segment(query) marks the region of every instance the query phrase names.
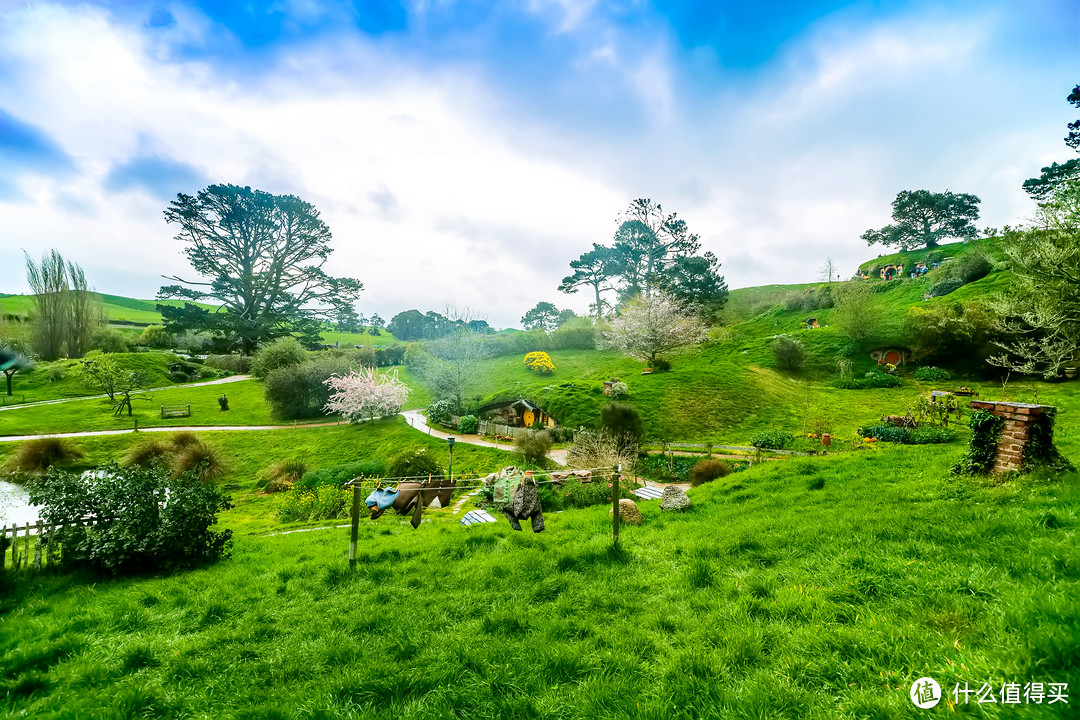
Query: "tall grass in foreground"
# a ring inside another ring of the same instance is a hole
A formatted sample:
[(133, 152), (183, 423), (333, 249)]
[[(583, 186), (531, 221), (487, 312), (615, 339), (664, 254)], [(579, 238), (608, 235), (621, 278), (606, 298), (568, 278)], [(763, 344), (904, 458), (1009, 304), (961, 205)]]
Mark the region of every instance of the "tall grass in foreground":
[[(622, 527), (622, 549), (612, 551), (606, 507), (551, 514), (545, 534), (512, 533), (505, 523), (464, 528), (452, 523), (425, 523), (415, 532), (394, 515), (361, 524), (360, 563), (349, 570), (347, 530), (237, 538), (233, 560), (178, 576), (95, 583), (43, 575), (6, 588), (0, 643), (0, 674), (7, 711), (40, 718), (65, 717), (421, 718), (456, 717), (678, 718), (683, 717), (817, 718), (920, 717), (906, 695), (912, 681), (927, 674), (942, 683), (1068, 682), (1074, 695), (1080, 686), (1080, 570), (1078, 477), (1031, 477), (1004, 483), (946, 475), (956, 449), (926, 445), (772, 464), (722, 478), (689, 491), (695, 506), (685, 514), (661, 515), (656, 502), (642, 504), (644, 525)], [(1067, 715), (1072, 706), (970, 706), (955, 708), (961, 717), (1055, 717)], [(953, 715), (944, 703), (924, 717)]]

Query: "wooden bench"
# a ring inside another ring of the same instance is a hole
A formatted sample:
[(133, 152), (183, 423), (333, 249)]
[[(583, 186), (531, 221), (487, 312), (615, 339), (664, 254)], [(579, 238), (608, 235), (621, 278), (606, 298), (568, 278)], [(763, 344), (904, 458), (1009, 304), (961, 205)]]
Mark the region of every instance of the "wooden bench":
[(161, 404), (161, 418), (178, 417), (189, 417), (191, 414), (190, 407), (190, 403), (185, 404)]

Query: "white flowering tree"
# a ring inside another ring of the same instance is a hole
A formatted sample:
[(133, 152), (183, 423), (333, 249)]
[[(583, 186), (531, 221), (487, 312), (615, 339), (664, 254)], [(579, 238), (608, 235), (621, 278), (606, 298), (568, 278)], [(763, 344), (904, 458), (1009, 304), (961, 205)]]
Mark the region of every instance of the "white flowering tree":
[(658, 355), (701, 343), (707, 338), (708, 329), (692, 310), (667, 293), (654, 291), (649, 297), (632, 300), (611, 324), (611, 329), (603, 335), (603, 344), (632, 357), (639, 358), (652, 364)]
[(340, 414), (353, 423), (368, 419), (393, 415), (400, 412), (411, 390), (398, 378), (396, 370), (386, 374), (380, 374), (375, 368), (363, 367), (360, 371), (352, 370), (345, 376), (334, 375), (324, 382), (334, 391), (324, 409), (329, 413)]

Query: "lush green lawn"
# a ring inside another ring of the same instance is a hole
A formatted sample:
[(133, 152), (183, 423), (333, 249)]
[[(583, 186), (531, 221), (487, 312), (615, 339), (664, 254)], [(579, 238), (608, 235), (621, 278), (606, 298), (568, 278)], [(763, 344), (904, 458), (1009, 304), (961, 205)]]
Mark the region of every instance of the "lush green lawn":
[(323, 342), (331, 344), (336, 342), (343, 348), (348, 348), (357, 345), (378, 345), (387, 346), (399, 343), (387, 330), (382, 330), (380, 335), (372, 335), (367, 331), (360, 333), (352, 333), (330, 330), (322, 333)]
[[(272, 417), (264, 400), (261, 382), (254, 380), (243, 380), (221, 385), (191, 387), (179, 386), (140, 396), (132, 396), (133, 415), (114, 416), (108, 399), (89, 399), (60, 404), (33, 406), (0, 412), (0, 435), (18, 435), (122, 429), (130, 429), (137, 418), (140, 427), (165, 426), (260, 425), (282, 424)], [(161, 404), (185, 404), (191, 404), (191, 417), (161, 418)], [(230, 411), (221, 411), (217, 398), (224, 395), (229, 399)], [(335, 418), (324, 418), (320, 421), (333, 421)]]
[[(162, 324), (162, 318), (156, 309), (157, 304), (182, 306), (185, 301), (173, 300), (143, 300), (121, 296), (99, 293), (94, 293), (101, 299), (108, 321), (141, 324)], [(33, 297), (28, 295), (8, 295), (0, 294), (0, 313), (28, 317), (33, 309)], [(212, 310), (217, 306), (202, 303), (195, 303), (201, 307)]]
[[(79, 360), (60, 359), (56, 361), (36, 363), (31, 371), (15, 373), (12, 377), (13, 397), (3, 396), (3, 404), (41, 401), (100, 394), (100, 391), (83, 383), (74, 370), (78, 366)], [(166, 387), (175, 384), (169, 375), (169, 365), (179, 359), (171, 353), (159, 352), (117, 353), (109, 356), (125, 369), (141, 373), (150, 387)], [(6, 392), (6, 385), (0, 382), (0, 395)]]
[[(77, 577), (23, 576), (3, 594), (0, 672), (8, 712), (38, 718), (72, 717), (413, 718), (456, 717), (679, 718), (914, 718), (907, 691), (915, 679), (930, 675), (949, 691), (955, 683), (1059, 682), (1080, 688), (1080, 566), (1078, 477), (1030, 477), (1003, 483), (950, 477), (946, 469), (959, 452), (955, 447), (891, 448), (763, 466), (691, 491), (695, 507), (685, 515), (661, 516), (655, 502), (643, 503), (644, 525), (622, 527), (622, 549), (613, 553), (605, 508), (549, 514), (545, 534), (512, 533), (505, 523), (467, 528), (438, 518), (414, 531), (394, 515), (361, 524), (359, 565), (348, 569), (346, 529), (237, 539), (233, 560), (169, 577), (104, 581)], [(977, 707), (956, 707), (963, 717), (1063, 717), (1062, 706)], [(931, 716), (952, 715), (945, 702)]]

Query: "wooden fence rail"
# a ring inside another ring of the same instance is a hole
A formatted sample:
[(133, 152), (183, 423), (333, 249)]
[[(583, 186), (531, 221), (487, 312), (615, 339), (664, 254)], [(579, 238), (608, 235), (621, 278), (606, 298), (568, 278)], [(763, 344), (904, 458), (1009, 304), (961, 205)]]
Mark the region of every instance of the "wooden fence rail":
[(71, 526), (44, 523), (40, 521), (34, 524), (26, 523), (22, 525), (0, 526), (0, 570), (12, 569), (16, 570), (32, 568), (38, 569), (59, 564), (61, 556), (61, 545), (60, 538), (65, 527), (75, 528), (97, 524), (96, 520), (78, 521)]

